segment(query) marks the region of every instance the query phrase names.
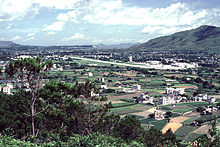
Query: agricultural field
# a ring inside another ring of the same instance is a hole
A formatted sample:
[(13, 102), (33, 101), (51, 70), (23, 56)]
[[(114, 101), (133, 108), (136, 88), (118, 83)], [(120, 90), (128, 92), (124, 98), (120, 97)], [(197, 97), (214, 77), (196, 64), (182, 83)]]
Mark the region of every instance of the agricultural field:
[[(175, 133), (178, 138), (187, 143), (192, 141), (199, 136), (207, 131), (210, 126), (206, 124), (202, 126), (192, 126), (191, 124), (202, 117), (199, 113), (195, 111), (198, 107), (215, 106), (206, 102), (192, 102), (190, 101), (173, 105), (159, 105), (158, 100), (162, 97), (166, 95), (166, 87), (181, 88), (185, 88), (185, 96), (188, 98), (192, 97), (195, 93), (199, 93), (203, 90), (207, 91), (207, 94), (216, 98), (217, 103), (220, 103), (220, 97), (216, 90), (211, 90), (197, 82), (205, 80), (205, 77), (198, 79), (200, 76), (187, 70), (169, 70), (147, 69), (136, 68), (135, 65), (140, 66), (143, 64), (127, 63), (125, 64), (121, 62), (117, 61), (100, 62), (95, 60), (73, 58), (70, 62), (61, 61), (63, 65), (73, 64), (74, 68), (69, 68), (72, 66), (63, 66), (63, 70), (59, 71), (54, 69), (50, 73), (50, 79), (56, 79), (67, 82), (72, 84), (77, 81), (79, 82), (83, 82), (87, 79), (93, 81), (96, 86), (100, 88), (102, 84), (106, 87), (100, 90), (100, 96), (106, 96), (108, 100), (106, 101), (112, 104), (111, 112), (117, 114), (123, 117), (127, 115), (133, 115), (140, 120), (141, 124), (144, 129), (148, 129), (153, 126), (164, 133), (170, 128)], [(155, 105), (143, 104), (138, 104), (133, 102), (140, 96), (141, 93), (154, 97)], [(172, 112), (172, 116), (161, 120), (156, 120), (148, 116), (153, 115), (156, 108), (163, 112)], [(217, 88), (219, 85), (219, 81), (214, 80), (214, 84)], [(132, 89), (136, 85), (140, 85), (140, 89)], [(218, 126), (220, 129), (220, 121), (218, 120), (217, 128)], [(205, 76), (210, 75), (207, 73), (202, 75)], [(61, 63), (57, 61), (57, 65)], [(220, 115), (217, 113), (213, 115)]]

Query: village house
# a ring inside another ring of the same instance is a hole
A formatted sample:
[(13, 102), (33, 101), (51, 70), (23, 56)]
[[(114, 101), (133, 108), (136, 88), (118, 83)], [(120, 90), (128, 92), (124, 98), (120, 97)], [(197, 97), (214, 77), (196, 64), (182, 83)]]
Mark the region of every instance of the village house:
[(141, 85), (137, 85), (139, 84), (133, 86), (133, 90), (141, 90)]
[(191, 98), (193, 102), (194, 101), (202, 101), (200, 102), (205, 101), (211, 103), (215, 103), (216, 99), (217, 98), (212, 97), (208, 97), (208, 95), (206, 94), (199, 94), (196, 96)]
[(155, 110), (154, 113), (154, 118), (157, 120), (161, 120), (165, 118), (164, 115), (166, 112), (161, 111), (159, 110)]
[(100, 88), (103, 89), (107, 89), (107, 85), (100, 85)]
[(178, 95), (178, 94), (182, 95), (186, 92), (184, 90), (186, 89), (183, 88), (177, 88), (167, 87), (166, 90), (166, 94), (174, 94)]
[(93, 73), (91, 72), (89, 72), (88, 75), (88, 77), (93, 77)]
[(135, 101), (135, 103), (148, 103), (153, 105), (154, 104), (153, 99), (154, 101), (154, 98), (144, 94), (145, 93), (141, 93), (139, 99), (138, 97)]
[(166, 96), (165, 96), (159, 99), (159, 104), (165, 105), (168, 104), (173, 104), (178, 103), (182, 101), (186, 100), (186, 97), (184, 97), (173, 95), (168, 95)]
[(4, 86), (0, 86), (0, 91), (1, 91), (6, 94), (12, 94), (11, 90), (13, 89), (13, 85), (10, 83), (6, 83), (8, 84)]

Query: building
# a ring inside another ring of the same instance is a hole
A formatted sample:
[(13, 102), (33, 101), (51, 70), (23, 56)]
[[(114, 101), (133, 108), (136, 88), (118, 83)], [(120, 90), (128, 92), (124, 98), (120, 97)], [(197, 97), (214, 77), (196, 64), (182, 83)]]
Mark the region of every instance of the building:
[(210, 97), (206, 100), (210, 103), (215, 103), (216, 99), (215, 97)]
[(12, 94), (11, 90), (13, 89), (13, 85), (10, 83), (6, 83), (8, 84), (4, 86), (0, 86), (0, 91), (1, 91), (6, 94)]
[(133, 62), (132, 56), (129, 56), (129, 62)]
[(157, 110), (154, 111), (154, 116), (156, 120), (160, 120), (164, 119), (164, 116), (165, 112)]
[(138, 97), (135, 101), (135, 103), (148, 103), (153, 105), (154, 104), (153, 99), (154, 101), (154, 98), (144, 94), (145, 93), (141, 93), (139, 99)]
[(159, 99), (159, 104), (165, 105), (169, 104), (173, 104), (178, 103), (182, 101), (185, 101), (186, 99), (186, 97), (184, 97), (173, 95), (169, 95), (165, 96)]
[(134, 91), (135, 90), (141, 90), (141, 85), (137, 85), (139, 84), (133, 86)]
[(100, 81), (104, 83), (105, 79), (102, 77), (103, 78), (98, 78), (98, 81)]
[(193, 100), (191, 101), (206, 101), (212, 103), (213, 103), (217, 100), (213, 97), (208, 97), (208, 95), (206, 94), (199, 94), (191, 99)]
[(167, 87), (166, 90), (166, 94), (174, 94), (178, 95), (179, 94), (183, 95), (185, 93), (184, 89), (185, 90), (184, 88), (177, 88)]
[(103, 89), (107, 89), (107, 85), (101, 85), (100, 88)]
[(88, 75), (89, 77), (93, 77), (93, 73), (91, 72), (89, 72)]

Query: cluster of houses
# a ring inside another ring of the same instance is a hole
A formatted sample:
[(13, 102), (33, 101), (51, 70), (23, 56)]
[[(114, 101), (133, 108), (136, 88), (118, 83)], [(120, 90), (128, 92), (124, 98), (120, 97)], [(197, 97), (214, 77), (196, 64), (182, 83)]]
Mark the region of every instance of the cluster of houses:
[(206, 94), (199, 94), (196, 96), (191, 98), (192, 101), (205, 101), (210, 103), (214, 103), (216, 100), (216, 98), (214, 97), (208, 97), (208, 95)]
[(159, 99), (159, 104), (165, 105), (168, 104), (173, 104), (181, 102), (187, 101), (187, 98), (180, 95), (183, 95), (185, 93), (184, 88), (176, 88), (168, 87), (170, 88), (166, 88), (166, 96), (163, 97)]

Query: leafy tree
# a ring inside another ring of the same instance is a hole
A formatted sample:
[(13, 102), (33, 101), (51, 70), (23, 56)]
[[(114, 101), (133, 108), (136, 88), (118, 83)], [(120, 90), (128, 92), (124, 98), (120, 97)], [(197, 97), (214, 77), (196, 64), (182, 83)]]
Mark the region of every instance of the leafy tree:
[(119, 121), (120, 120), (120, 116), (115, 114), (110, 114), (112, 113), (105, 115), (101, 120), (97, 126), (96, 125), (97, 131), (98, 131), (108, 135), (112, 135), (113, 131), (115, 127)]
[(79, 133), (84, 134), (90, 134), (94, 129), (96, 125), (98, 125), (107, 112), (109, 112), (109, 107), (110, 109), (111, 105), (110, 103), (106, 104), (103, 103), (107, 100), (106, 97), (100, 97), (99, 95), (99, 91), (91, 81), (87, 80), (85, 83), (77, 84), (75, 85), (74, 89), (75, 97), (78, 97), (81, 101), (81, 105), (83, 105), (83, 107), (80, 107), (79, 112), (77, 111), (75, 111), (75, 116), (79, 125), (81, 132)]
[(17, 138), (19, 138), (23, 137), (28, 134), (28, 133), (30, 130), (30, 124), (27, 116), (25, 115), (26, 111), (25, 107), (27, 106), (27, 102), (25, 98), (21, 95), (18, 93), (13, 94), (15, 95), (8, 95), (1, 92), (0, 93), (0, 102), (1, 100), (0, 107), (0, 130), (1, 134), (4, 134), (13, 136)]
[(145, 145), (151, 147), (155, 146), (159, 146), (159, 145), (162, 141), (162, 132), (157, 130), (158, 129), (156, 129), (152, 127), (151, 129), (150, 127), (150, 130), (145, 131), (143, 136)]
[(121, 137), (123, 139), (127, 141), (131, 141), (137, 139), (142, 136), (143, 131), (143, 127), (142, 129), (141, 124), (139, 120), (134, 116), (126, 116), (120, 120), (114, 129), (114, 131), (113, 136), (117, 137)]
[(27, 90), (30, 91), (31, 95), (30, 97), (27, 97), (29, 105), (30, 114), (32, 129), (32, 134), (35, 138), (36, 134), (35, 125), (35, 120), (36, 112), (35, 103), (37, 98), (35, 94), (36, 92), (40, 87), (40, 82), (46, 74), (46, 73), (52, 66), (53, 65), (51, 60), (45, 61), (47, 62), (42, 62), (40, 58), (38, 57), (36, 58), (30, 58), (20, 59), (15, 61), (11, 61), (6, 67), (5, 71), (9, 78), (13, 78), (17, 80), (20, 80), (21, 85), (27, 87)]

